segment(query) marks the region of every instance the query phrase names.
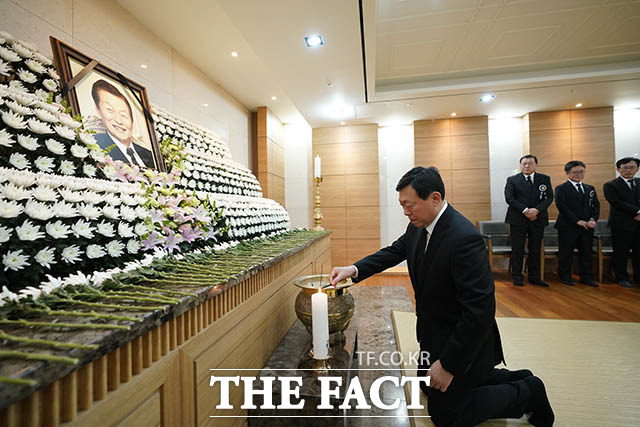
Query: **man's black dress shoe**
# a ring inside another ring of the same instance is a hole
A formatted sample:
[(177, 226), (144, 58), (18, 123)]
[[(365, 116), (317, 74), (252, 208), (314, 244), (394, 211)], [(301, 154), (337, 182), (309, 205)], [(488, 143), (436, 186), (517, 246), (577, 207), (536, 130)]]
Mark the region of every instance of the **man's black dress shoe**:
[(580, 283), (593, 287), (599, 287), (599, 285), (595, 282), (591, 280), (581, 280)]
[(524, 279), (513, 279), (513, 284), (516, 286), (523, 287), (525, 284), (523, 280)]
[(570, 280), (560, 280), (561, 283), (568, 286), (574, 286), (574, 282)]
[(530, 283), (538, 286), (545, 287), (549, 287), (549, 285), (543, 281), (541, 280), (530, 280)]
[(618, 282), (619, 285), (626, 288), (631, 288), (632, 286), (630, 282), (626, 280), (622, 280)]
[(555, 421), (555, 417), (551, 406), (549, 402), (543, 382), (537, 376), (530, 376), (523, 380), (526, 384), (531, 394), (529, 402), (529, 406), (526, 411), (533, 413), (529, 420), (530, 423), (537, 427), (551, 427)]

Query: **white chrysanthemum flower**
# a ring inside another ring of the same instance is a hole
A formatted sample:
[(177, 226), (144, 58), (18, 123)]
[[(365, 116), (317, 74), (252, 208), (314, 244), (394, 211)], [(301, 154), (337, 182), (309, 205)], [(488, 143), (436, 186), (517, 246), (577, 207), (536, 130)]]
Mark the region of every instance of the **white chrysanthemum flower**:
[(113, 225), (104, 221), (101, 221), (97, 226), (97, 232), (102, 235), (108, 237), (114, 237), (115, 235), (115, 231)]
[(146, 224), (141, 222), (137, 224), (136, 224), (134, 228), (134, 232), (139, 236), (141, 236), (145, 235), (150, 232), (150, 231)]
[[(20, 80), (15, 79), (9, 82), (9, 89), (16, 91), (11, 94), (11, 97), (15, 99), (15, 96), (19, 95), (23, 97), (23, 93), (26, 98), (26, 92), (27, 90)], [(28, 104), (23, 104), (26, 105)]]
[(82, 126), (82, 123), (73, 119), (72, 117), (65, 113), (59, 115), (59, 119), (62, 124), (70, 128), (75, 129), (76, 129)]
[[(34, 94), (38, 99), (38, 100), (42, 102), (46, 102), (47, 101), (49, 96), (49, 92), (43, 91), (45, 90), (38, 88), (34, 93)], [(48, 111), (48, 110), (49, 109), (45, 110)]]
[(75, 174), (75, 167), (72, 161), (68, 160), (63, 160), (60, 165), (59, 170), (61, 174), (66, 175), (71, 175)]
[(11, 182), (17, 186), (23, 187), (27, 188), (33, 185), (36, 181), (36, 175), (25, 171), (19, 174), (13, 173), (8, 177), (10, 182)]
[[(102, 163), (105, 161), (105, 153), (100, 149), (94, 149), (96, 150), (91, 150), (90, 154), (93, 159), (97, 162)], [(113, 169), (113, 165), (106, 165), (108, 166), (104, 168), (111, 167), (112, 170)], [(110, 176), (106, 173), (105, 171), (105, 175)], [(112, 171), (115, 172), (115, 170)]]
[[(0, 31), (0, 38), (4, 39), (7, 42), (13, 42), (15, 38), (14, 37), (13, 35), (9, 33), (4, 31)], [(4, 291), (4, 288), (3, 289)]]
[(127, 243), (127, 252), (131, 254), (136, 254), (139, 252), (141, 245), (139, 241), (131, 239)]
[(54, 80), (50, 79), (45, 79), (43, 82), (43, 86), (48, 90), (52, 92), (53, 92), (57, 91), (58, 87), (57, 83)]
[(149, 210), (144, 206), (139, 206), (135, 208), (136, 214), (139, 219), (145, 219), (149, 214)]
[(44, 233), (40, 231), (40, 226), (37, 226), (31, 223), (30, 220), (25, 220), (22, 225), (16, 227), (15, 230), (20, 240), (25, 241), (34, 241), (41, 238), (45, 237)]
[(123, 238), (125, 238), (134, 237), (135, 235), (132, 227), (125, 222), (121, 221), (118, 226), (118, 234)]
[(103, 214), (106, 218), (115, 220), (119, 219), (120, 215), (120, 211), (118, 208), (111, 205), (108, 205), (103, 208)]
[(91, 227), (90, 223), (83, 220), (79, 220), (71, 226), (72, 232), (78, 237), (84, 237), (88, 239), (93, 238), (95, 227)]
[(129, 222), (133, 222), (137, 219), (137, 215), (135, 209), (132, 208), (124, 205), (120, 207), (120, 213), (123, 219)]
[(82, 216), (89, 220), (96, 220), (100, 217), (102, 213), (100, 208), (90, 204), (81, 203), (78, 207), (78, 210), (81, 216)]
[(12, 49), (19, 55), (23, 58), (30, 58), (32, 55), (32, 51), (23, 45), (22, 43), (14, 42), (12, 45)]
[(12, 99), (17, 102), (24, 106), (29, 106), (33, 105), (36, 101), (34, 98), (34, 96), (27, 92), (23, 85), (17, 80), (10, 81), (10, 88), (12, 89), (9, 94)]
[(75, 192), (65, 188), (62, 188), (57, 191), (61, 194), (60, 195), (66, 200), (64, 201), (76, 203), (82, 201), (83, 199), (82, 193), (78, 192)]
[(55, 165), (53, 158), (43, 156), (39, 156), (34, 162), (34, 164), (38, 170), (42, 171), (43, 172), (49, 173), (53, 172)]
[(36, 83), (37, 79), (36, 75), (29, 71), (27, 70), (21, 69), (16, 73), (19, 79), (26, 83), (31, 84)]
[(0, 75), (9, 76), (11, 72), (11, 68), (8, 63), (3, 60), (0, 59)]
[(107, 252), (110, 256), (115, 258), (120, 257), (123, 253), (125, 245), (121, 242), (118, 240), (113, 240), (108, 243), (107, 243), (105, 247), (107, 251)]
[[(50, 66), (53, 65), (53, 61), (48, 57), (44, 55), (37, 51), (33, 53), (34, 58), (46, 66)], [(55, 77), (55, 79), (59, 79), (59, 77)]]
[(137, 200), (136, 198), (129, 195), (123, 194), (121, 197), (122, 202), (127, 205), (138, 205)]
[(120, 204), (120, 198), (114, 193), (107, 193), (104, 198), (104, 202), (110, 205), (114, 206)]
[(12, 153), (9, 159), (10, 164), (17, 169), (21, 170), (30, 167), (30, 163), (25, 155), (21, 153)]
[(98, 204), (103, 202), (104, 198), (105, 197), (101, 194), (97, 193), (94, 191), (87, 190), (82, 193), (83, 199), (84, 202), (92, 204)]
[(34, 198), (40, 201), (44, 201), (53, 202), (57, 201), (57, 194), (55, 190), (46, 186), (40, 185), (31, 191)]
[(29, 115), (33, 114), (33, 111), (28, 107), (22, 105), (14, 101), (6, 101), (5, 103), (7, 107), (9, 107), (13, 113), (20, 115), (20, 116)]
[(16, 201), (28, 199), (31, 197), (31, 191), (26, 189), (23, 187), (19, 187), (12, 183), (4, 183), (0, 188), (0, 192), (6, 199), (11, 200), (16, 200)]
[(4, 243), (10, 240), (12, 232), (12, 230), (6, 227), (2, 226), (0, 226), (0, 243)]
[(44, 122), (54, 123), (58, 122), (58, 118), (53, 114), (50, 112), (46, 110), (41, 108), (36, 108), (33, 112), (37, 118), (43, 121)]
[(33, 72), (38, 74), (42, 74), (46, 71), (45, 67), (40, 63), (37, 61), (33, 59), (29, 59), (25, 61), (25, 65)]
[(89, 151), (84, 147), (77, 144), (75, 144), (71, 146), (70, 151), (73, 156), (77, 158), (83, 159), (89, 155)]
[(64, 144), (52, 138), (48, 138), (43, 144), (47, 146), (47, 150), (51, 151), (54, 154), (58, 154), (56, 155), (62, 156), (67, 150), (64, 146)]
[(37, 138), (35, 138), (23, 135), (18, 135), (17, 140), (18, 138), (18, 143), (24, 148), (30, 151), (35, 151), (39, 146), (39, 144)]
[(4, 60), (8, 62), (17, 62), (21, 60), (21, 57), (16, 53), (12, 50), (6, 48), (2, 46), (0, 46), (0, 57)]
[[(88, 146), (92, 146), (97, 145), (97, 142), (92, 134), (85, 132), (80, 132), (79, 135), (80, 140), (86, 145)], [(61, 120), (62, 122), (62, 117)]]
[(61, 239), (66, 238), (71, 231), (70, 227), (59, 220), (53, 223), (47, 223), (45, 227), (48, 234), (55, 239)]
[(90, 285), (92, 281), (92, 275), (86, 276), (83, 272), (79, 271), (67, 277), (64, 281), (66, 285)]
[(47, 206), (47, 204), (35, 201), (36, 200), (28, 200), (25, 206), (24, 211), (30, 218), (40, 220), (48, 220), (55, 215), (53, 208)]
[(83, 167), (83, 174), (89, 177), (95, 177), (97, 172), (97, 170), (95, 166), (88, 164), (84, 164)]
[(75, 132), (73, 129), (63, 125), (59, 125), (54, 127), (56, 133), (62, 137), (72, 141), (75, 139)]
[(61, 113), (61, 108), (56, 104), (49, 104), (45, 102), (39, 104), (39, 107), (48, 111), (53, 114), (57, 115)]
[(33, 118), (28, 120), (28, 124), (29, 130), (30, 130), (35, 133), (43, 135), (45, 134), (49, 134), (53, 133), (53, 131), (49, 125), (37, 119)]
[(6, 128), (0, 130), (0, 146), (8, 147), (12, 147), (15, 143), (16, 142), (12, 134), (8, 132)]
[(28, 260), (28, 255), (22, 254), (23, 250), (19, 250), (15, 251), (8, 251), (3, 257), (3, 263), (5, 267), (4, 269), (5, 271), (9, 270), (18, 271), (29, 265)]
[(76, 245), (66, 247), (62, 252), (61, 257), (67, 264), (72, 264), (81, 260), (82, 251)]
[(55, 249), (47, 247), (38, 252), (34, 257), (35, 261), (44, 267), (50, 269), (52, 264), (56, 264), (54, 252), (55, 254)]
[(56, 81), (60, 80), (60, 78), (58, 74), (54, 68), (50, 67), (48, 67), (46, 71), (51, 78)]
[(92, 244), (88, 246), (87, 245), (86, 254), (89, 259), (96, 259), (102, 257), (106, 254), (105, 250), (100, 245)]
[(12, 128), (17, 129), (25, 129), (27, 125), (26, 124), (21, 116), (16, 114), (12, 112), (2, 111), (2, 119), (6, 125)]

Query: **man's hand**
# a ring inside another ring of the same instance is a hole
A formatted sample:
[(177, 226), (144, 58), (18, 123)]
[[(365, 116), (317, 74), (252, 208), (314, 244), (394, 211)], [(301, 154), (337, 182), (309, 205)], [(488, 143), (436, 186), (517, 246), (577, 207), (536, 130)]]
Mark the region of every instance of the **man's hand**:
[(576, 224), (580, 227), (585, 228), (583, 229), (587, 230), (589, 229), (587, 221), (583, 220), (578, 220)]
[(345, 279), (350, 278), (355, 276), (356, 270), (354, 266), (348, 266), (346, 267), (334, 267), (331, 272), (329, 276), (330, 281), (332, 286), (334, 286), (339, 282)]
[(595, 220), (589, 220), (587, 224), (589, 229), (595, 229), (597, 224)]
[(633, 219), (636, 221), (640, 221), (640, 214), (637, 214)]
[(430, 380), (430, 387), (434, 388), (442, 392), (446, 392), (454, 376), (443, 368), (439, 360), (438, 360), (432, 364), (429, 372)]
[(528, 220), (529, 219), (531, 221), (535, 221), (537, 218), (538, 210), (534, 208), (530, 208), (526, 210), (524, 214)]

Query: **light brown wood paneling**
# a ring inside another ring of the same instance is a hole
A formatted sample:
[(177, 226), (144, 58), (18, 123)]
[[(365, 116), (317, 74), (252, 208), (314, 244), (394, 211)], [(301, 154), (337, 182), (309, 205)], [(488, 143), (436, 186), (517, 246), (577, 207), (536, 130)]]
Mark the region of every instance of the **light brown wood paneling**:
[(613, 127), (613, 107), (603, 107), (601, 108), (591, 108), (570, 110), (571, 124), (572, 129), (587, 127), (598, 127), (602, 126), (607, 127)]
[(347, 239), (341, 239), (331, 238), (332, 262), (332, 266), (343, 266), (347, 265)]
[(454, 200), (453, 188), (452, 171), (450, 170), (439, 170), (440, 174), (445, 186), (445, 200), (450, 201)]
[(333, 175), (342, 175), (346, 173), (347, 165), (351, 166), (351, 163), (354, 163), (360, 160), (355, 159), (349, 160), (347, 157), (348, 154), (346, 148), (343, 144), (317, 144), (313, 143), (313, 159), (318, 155), (322, 158), (322, 176)]
[(571, 131), (568, 129), (559, 129), (557, 130), (542, 130), (536, 131), (532, 130), (530, 134), (530, 152), (536, 156), (540, 165), (563, 165), (571, 159)]
[(273, 142), (274, 141), (269, 140), (267, 144), (267, 167), (269, 172), (280, 177), (284, 177), (284, 148)]
[(360, 175), (345, 175), (346, 187), (346, 206), (349, 207), (367, 206), (371, 207), (375, 207), (379, 206), (379, 176), (376, 174), (364, 174)]
[(344, 126), (338, 127), (312, 128), (312, 138), (313, 144), (339, 144), (348, 141), (348, 127)]
[(284, 207), (286, 207), (285, 204), (284, 178), (273, 174), (269, 174), (269, 183), (271, 184), (268, 193), (268, 198), (272, 199), (279, 203)]
[(322, 225), (325, 230), (333, 231), (332, 238), (335, 239), (344, 239), (347, 237), (346, 232), (346, 209), (343, 205), (342, 207), (330, 207), (322, 208), (322, 212), (323, 216)]
[(451, 169), (451, 160), (452, 156), (451, 149), (451, 140), (450, 136), (445, 136), (443, 137), (416, 138), (414, 142), (415, 162), (415, 166), (422, 166), (426, 167), (431, 166), (435, 166), (441, 170), (447, 170)]
[(258, 171), (254, 171), (262, 187), (264, 196), (275, 200), (284, 206), (285, 202), (284, 173), (284, 153), (283, 130), (282, 124), (276, 116), (265, 107), (259, 107), (255, 117), (255, 138), (253, 151), (257, 157), (254, 161)]
[(587, 164), (585, 176), (585, 182), (596, 187), (596, 192), (600, 200), (605, 200), (604, 196), (603, 185), (607, 182), (615, 178), (616, 178), (615, 166), (614, 161), (610, 163), (594, 164)]
[(379, 238), (377, 239), (349, 239), (347, 242), (347, 265), (352, 264), (368, 255), (374, 253), (380, 249), (380, 242)]
[(455, 170), (468, 169), (489, 169), (490, 165), (489, 158), (489, 150), (488, 133), (477, 135), (463, 135), (451, 137), (451, 169)]
[(464, 216), (476, 225), (478, 221), (491, 220), (491, 203), (456, 203), (453, 207), (457, 210)]
[(588, 164), (593, 163), (614, 163), (615, 152), (614, 143), (614, 130), (612, 126), (607, 127), (595, 127), (575, 128), (571, 130), (572, 159), (578, 159), (583, 161)]
[(156, 392), (145, 402), (132, 413), (119, 423), (118, 427), (137, 427), (143, 425), (152, 427), (161, 426), (161, 401), (159, 393)]
[(450, 120), (451, 130), (451, 136), (470, 135), (488, 135), (488, 116), (475, 116), (473, 117), (469, 117), (452, 119)]
[(476, 170), (461, 170), (452, 172), (453, 190), (453, 203), (490, 203), (490, 178), (488, 169), (480, 169)]
[(570, 114), (569, 110), (564, 110), (562, 111), (540, 112), (534, 112), (529, 114), (529, 128), (531, 132), (540, 130), (563, 129), (570, 129)]
[(346, 156), (347, 163), (345, 166), (345, 174), (378, 174), (378, 143), (377, 142), (364, 142), (350, 143), (345, 145), (347, 157)]
[(321, 199), (321, 203), (323, 211), (325, 206), (328, 207), (337, 207), (341, 206), (344, 207), (346, 203), (346, 181), (344, 175), (323, 175), (323, 181), (320, 185)]
[(378, 239), (379, 243), (380, 235), (380, 227), (379, 208), (377, 207), (357, 207), (347, 208), (346, 213), (346, 229), (347, 239)]
[(378, 142), (378, 124), (371, 124), (369, 125), (346, 126), (347, 130), (347, 136), (344, 142)]
[(556, 166), (539, 166), (536, 171), (537, 172), (542, 173), (549, 176), (551, 181), (552, 186), (555, 192), (555, 187), (566, 182), (568, 178), (564, 170), (563, 166), (558, 165)]
[(422, 120), (414, 122), (414, 138), (433, 137), (450, 136), (451, 132), (451, 125), (449, 119), (440, 119), (438, 120)]

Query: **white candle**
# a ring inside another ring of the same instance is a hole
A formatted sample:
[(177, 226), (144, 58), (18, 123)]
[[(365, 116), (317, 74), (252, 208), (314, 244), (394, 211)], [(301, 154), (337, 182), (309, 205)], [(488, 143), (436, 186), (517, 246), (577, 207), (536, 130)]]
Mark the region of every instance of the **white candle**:
[(321, 176), (321, 159), (318, 154), (315, 158), (314, 169), (314, 178), (320, 178)]
[(329, 336), (328, 313), (328, 295), (320, 291), (312, 295), (312, 327), (313, 349), (313, 354), (315, 359), (327, 359), (329, 356)]

